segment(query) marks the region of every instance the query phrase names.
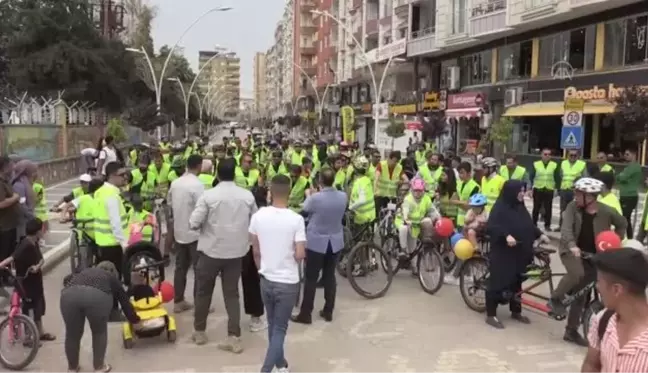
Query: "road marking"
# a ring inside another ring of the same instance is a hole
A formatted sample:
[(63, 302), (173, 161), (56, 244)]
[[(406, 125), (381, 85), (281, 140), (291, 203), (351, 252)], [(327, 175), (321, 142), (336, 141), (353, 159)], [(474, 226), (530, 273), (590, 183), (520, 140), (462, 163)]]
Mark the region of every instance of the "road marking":
[(401, 330), (385, 332), (365, 333), (361, 331), (363, 328), (367, 327), (367, 329), (372, 330), (369, 326), (375, 324), (380, 314), (379, 308), (373, 307), (368, 307), (359, 309), (347, 310), (347, 312), (356, 312), (366, 314), (358, 323), (349, 330), (349, 335), (350, 335), (359, 339), (387, 339), (396, 337), (402, 335), (402, 328)]
[(256, 364), (258, 365), (243, 365), (229, 366), (225, 366), (221, 367), (221, 372), (234, 372), (238, 373), (255, 372), (260, 370), (260, 365)]
[(353, 372), (353, 371), (350, 367), (350, 359), (343, 358), (340, 358), (336, 359), (330, 359), (326, 362), (331, 366), (330, 372)]
[(435, 367), (432, 371), (455, 372), (475, 371), (502, 372), (513, 372), (513, 370), (508, 362), (500, 359), (498, 354), (493, 351), (485, 349), (457, 349), (457, 350), (442, 351), (437, 360)]
[(391, 367), (393, 372), (401, 372), (412, 373), (417, 371), (409, 366), (410, 360), (409, 358), (399, 355), (391, 355), (388, 360), (387, 364)]

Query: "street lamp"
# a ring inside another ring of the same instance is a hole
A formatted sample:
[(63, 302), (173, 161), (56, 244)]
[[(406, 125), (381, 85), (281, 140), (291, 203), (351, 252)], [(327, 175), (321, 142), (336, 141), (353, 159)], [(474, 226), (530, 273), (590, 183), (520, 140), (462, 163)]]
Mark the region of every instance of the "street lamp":
[[(356, 45), (356, 49), (361, 52), (370, 73), (374, 90), (374, 95), (375, 107), (377, 108), (380, 103), (380, 99), (383, 86), (387, 73), (392, 62), (395, 58), (392, 54), (388, 60), (379, 83), (378, 82), (370, 60), (362, 45), (353, 34), (353, 31), (339, 19), (326, 11), (315, 10), (311, 10), (311, 13), (325, 16), (335, 21), (337, 25), (341, 27), (349, 34)], [(378, 123), (379, 119), (377, 115), (374, 114), (375, 131), (378, 131)]]
[(317, 91), (317, 87), (314, 81), (304, 70), (300, 65), (292, 61), (292, 63), (307, 79), (311, 85), (315, 93), (318, 104), (318, 109), (319, 119), (321, 120), (323, 113), (323, 106), (330, 84), (327, 84), (323, 93), (322, 97), (320, 97)]
[[(131, 48), (126, 48), (127, 51), (142, 54), (145, 58), (149, 67), (155, 88), (157, 111), (159, 116), (161, 109), (161, 95), (164, 78), (165, 73), (171, 58), (180, 42), (189, 31), (201, 20), (211, 13), (228, 11), (232, 9), (231, 7), (217, 7), (208, 10), (196, 19), (193, 23), (188, 26), (174, 45), (172, 46), (164, 63), (159, 78), (156, 77), (155, 71), (150, 57), (144, 47), (139, 49)], [(157, 135), (159, 141), (161, 138), (161, 128), (157, 127)]]

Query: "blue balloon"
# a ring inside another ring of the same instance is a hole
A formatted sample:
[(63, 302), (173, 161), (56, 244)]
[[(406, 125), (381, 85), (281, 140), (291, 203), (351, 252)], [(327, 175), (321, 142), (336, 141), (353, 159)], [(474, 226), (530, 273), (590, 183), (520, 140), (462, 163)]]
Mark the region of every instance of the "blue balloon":
[(464, 236), (460, 233), (456, 233), (450, 237), (450, 244), (453, 249), (455, 245), (459, 240), (464, 238)]

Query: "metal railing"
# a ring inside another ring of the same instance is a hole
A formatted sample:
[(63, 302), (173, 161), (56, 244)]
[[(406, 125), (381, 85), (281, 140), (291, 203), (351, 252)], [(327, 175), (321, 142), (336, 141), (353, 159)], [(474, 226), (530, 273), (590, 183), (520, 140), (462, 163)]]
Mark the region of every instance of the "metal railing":
[(410, 36), (410, 39), (415, 39), (424, 37), (435, 34), (435, 29), (437, 29), (433, 26), (434, 27), (429, 27), (421, 30), (413, 31)]
[(507, 6), (507, 0), (485, 0), (487, 1), (482, 0), (482, 2), (478, 4), (474, 4), (471, 10), (471, 17), (477, 17), (482, 16), (501, 11), (505, 11)]

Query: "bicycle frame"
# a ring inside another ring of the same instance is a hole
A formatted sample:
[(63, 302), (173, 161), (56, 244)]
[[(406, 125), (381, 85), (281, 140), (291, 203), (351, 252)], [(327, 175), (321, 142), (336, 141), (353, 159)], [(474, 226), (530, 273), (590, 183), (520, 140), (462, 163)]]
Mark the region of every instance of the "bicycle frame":
[(14, 288), (11, 295), (10, 308), (7, 318), (8, 318), (9, 332), (9, 340), (12, 342), (21, 337), (19, 334), (21, 330), (16, 330), (13, 320), (15, 316), (21, 314), (22, 310), (22, 300), (25, 294), (21, 284), (19, 278), (9, 271), (14, 283)]

